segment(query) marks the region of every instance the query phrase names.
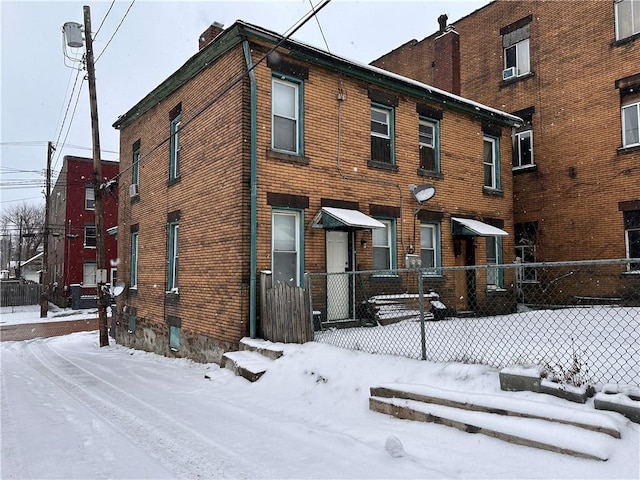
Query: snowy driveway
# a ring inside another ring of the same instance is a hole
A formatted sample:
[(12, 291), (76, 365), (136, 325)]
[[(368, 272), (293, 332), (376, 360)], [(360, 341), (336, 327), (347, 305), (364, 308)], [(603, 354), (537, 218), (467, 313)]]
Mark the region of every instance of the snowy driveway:
[[(440, 385), (485, 390), (494, 388), (495, 372), (487, 367), (464, 365), (438, 365), (401, 358), (352, 352), (316, 344), (286, 346), (285, 356), (254, 385), (215, 365), (171, 359), (114, 345), (100, 349), (96, 331), (62, 337), (0, 344), (2, 359), (2, 478), (385, 478), (512, 478), (524, 475), (545, 478), (638, 478), (638, 427), (620, 418), (623, 437), (618, 450), (609, 462), (597, 462), (511, 445), (494, 439), (466, 434), (443, 426), (401, 421), (368, 410), (368, 386), (385, 381), (437, 381)], [(385, 451), (384, 443), (392, 434), (403, 442), (406, 455), (395, 459)]]

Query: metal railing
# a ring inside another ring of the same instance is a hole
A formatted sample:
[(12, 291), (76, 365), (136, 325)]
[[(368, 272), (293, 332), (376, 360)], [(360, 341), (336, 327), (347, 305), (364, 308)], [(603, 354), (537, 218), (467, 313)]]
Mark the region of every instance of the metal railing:
[(575, 262), (489, 265), (469, 267), (444, 267), (433, 270), (360, 271), (335, 274), (308, 273), (307, 283), (314, 319), (314, 340), (345, 348), (375, 353), (398, 355), (436, 362), (460, 362), (484, 364), (500, 368), (511, 365), (539, 365), (557, 374), (571, 372), (574, 380), (592, 383), (640, 384), (640, 271), (629, 270), (628, 265), (637, 266), (638, 259), (623, 259)]

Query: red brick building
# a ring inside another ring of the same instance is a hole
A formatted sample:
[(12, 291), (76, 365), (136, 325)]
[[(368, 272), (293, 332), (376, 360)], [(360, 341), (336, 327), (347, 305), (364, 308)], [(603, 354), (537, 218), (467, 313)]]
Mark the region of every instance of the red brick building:
[[(520, 124), (519, 118), (408, 79), (353, 62), (240, 21), (223, 31), (216, 23), (200, 37), (200, 51), (114, 123), (121, 137), (120, 205), (118, 225), (120, 276), (128, 285), (117, 341), (137, 348), (219, 362), (224, 351), (235, 350), (241, 337), (257, 333), (257, 284), (260, 271), (271, 270), (274, 282), (302, 285), (304, 272), (366, 270), (387, 271), (404, 266), (406, 254), (419, 255), (431, 270), (425, 284), (438, 285), (455, 280), (441, 275), (440, 266), (513, 262), (512, 178), (510, 168), (512, 127)], [(485, 298), (489, 289), (510, 285), (510, 280), (498, 275), (470, 286), (460, 285), (458, 309), (465, 309), (468, 295)], [(435, 187), (436, 194), (421, 206), (413, 197), (411, 185)], [(390, 276), (380, 275), (377, 281), (391, 281)], [(345, 315), (353, 305), (345, 304)]]
[[(91, 304), (95, 307), (96, 284), (96, 236), (93, 182), (93, 161), (89, 158), (64, 156), (62, 169), (51, 192), (50, 203), (50, 228), (51, 232), (49, 249), (50, 299), (60, 306), (70, 306), (70, 290), (72, 285), (81, 285), (81, 294), (85, 299), (84, 306)], [(115, 187), (103, 195), (104, 203), (104, 223), (106, 229), (117, 225), (118, 203), (118, 191)], [(105, 230), (105, 259), (109, 274), (108, 280), (114, 285), (117, 269), (112, 263), (117, 259), (117, 241), (115, 235), (109, 235)], [(117, 176), (120, 163), (103, 160), (101, 168), (104, 182)]]
[[(633, 0), (560, 2), (556, 1), (509, 1), (497, 0), (448, 26), (444, 16), (438, 31), (420, 41), (411, 40), (371, 64), (462, 95), (522, 117), (525, 123), (515, 131), (512, 163), (516, 255), (527, 261), (556, 261), (629, 258), (640, 258), (640, 143), (638, 126), (640, 122), (640, 2)], [(627, 270), (640, 270), (640, 264), (632, 263)]]

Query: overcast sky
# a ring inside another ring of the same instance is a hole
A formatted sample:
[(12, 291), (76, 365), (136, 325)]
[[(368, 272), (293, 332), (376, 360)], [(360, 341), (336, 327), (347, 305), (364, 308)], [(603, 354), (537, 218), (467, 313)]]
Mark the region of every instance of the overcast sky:
[[(198, 37), (214, 20), (228, 26), (240, 19), (283, 34), (311, 10), (310, 0), (252, 1), (146, 1), (142, 0), (41, 2), (0, 0), (1, 33), (0, 210), (23, 202), (44, 204), (44, 175), (46, 164), (47, 141), (52, 141), (56, 147), (52, 166), (55, 176), (61, 167), (64, 154), (92, 158), (88, 86), (83, 72), (65, 66), (61, 28), (65, 22), (83, 23), (83, 5), (90, 5), (94, 45), (100, 138), (103, 159), (118, 160), (119, 136), (111, 124), (177, 69), (198, 50)], [(333, 0), (312, 20), (299, 30), (293, 38), (323, 49), (327, 48), (319, 27), (331, 52), (362, 63), (368, 63), (411, 39), (420, 40), (436, 31), (438, 15), (447, 13), (450, 24), (490, 2), (465, 0), (365, 1)], [(316, 6), (321, 0), (312, 0)]]

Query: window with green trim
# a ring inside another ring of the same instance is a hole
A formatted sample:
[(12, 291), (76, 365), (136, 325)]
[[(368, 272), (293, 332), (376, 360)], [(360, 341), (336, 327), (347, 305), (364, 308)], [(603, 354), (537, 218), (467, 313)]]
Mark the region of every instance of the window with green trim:
[(372, 103), (370, 112), (371, 130), (371, 161), (393, 165), (395, 164), (394, 153), (394, 110), (392, 108), (378, 104)]
[(272, 148), (275, 150), (296, 155), (302, 155), (303, 151), (302, 108), (303, 102), (302, 98), (303, 90), (303, 83), (292, 78), (280, 75), (272, 78)]
[(169, 180), (176, 180), (180, 175), (180, 153), (181, 149), (180, 140), (181, 114), (179, 114), (171, 120), (170, 127), (170, 163)]
[(274, 286), (280, 284), (287, 284), (291, 286), (300, 286), (301, 254), (302, 250), (301, 219), (301, 212), (294, 210), (274, 210), (272, 212), (272, 282)]
[(140, 151), (139, 142), (134, 143), (134, 148), (132, 158), (132, 184), (139, 184), (139, 169)]
[(137, 288), (138, 266), (138, 232), (136, 231), (131, 233), (131, 269), (130, 284), (131, 288)]
[(386, 228), (376, 228), (372, 230), (373, 270), (390, 270), (396, 268), (395, 235), (395, 219), (385, 219), (377, 218), (380, 222), (384, 224)]
[(420, 248), (421, 262), (421, 267), (425, 275), (440, 275), (439, 267), (441, 266), (440, 237), (440, 225), (437, 223), (421, 223), (420, 228), (420, 240), (421, 244)]
[(439, 143), (439, 122), (437, 121), (421, 117), (419, 121), (419, 147), (420, 169), (435, 172), (440, 172)]
[(502, 263), (502, 237), (494, 236), (492, 237), (485, 237), (486, 243), (486, 259), (488, 267), (487, 272), (487, 283), (488, 287), (503, 288), (503, 273), (502, 269), (495, 266)]
[(169, 227), (168, 264), (168, 269), (167, 290), (176, 293), (178, 292), (179, 253), (179, 222), (170, 222)]

